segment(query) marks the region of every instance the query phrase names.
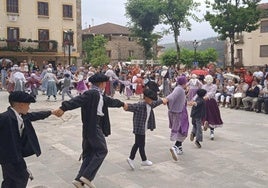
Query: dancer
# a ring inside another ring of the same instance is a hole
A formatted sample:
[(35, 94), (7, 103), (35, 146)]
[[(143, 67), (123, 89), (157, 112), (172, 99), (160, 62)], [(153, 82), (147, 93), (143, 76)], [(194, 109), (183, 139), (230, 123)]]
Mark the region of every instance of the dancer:
[(197, 95), (196, 99), (194, 101), (190, 102), (190, 104), (192, 107), (191, 114), (192, 122), (193, 128), (192, 126), (192, 131), (190, 135), (190, 140), (193, 141), (196, 137), (195, 144), (198, 148), (202, 148), (201, 147), (200, 141), (201, 143), (203, 141), (202, 126), (202, 121), (205, 116), (206, 109), (205, 105), (205, 101), (203, 98), (207, 92), (206, 90), (202, 89), (198, 89), (196, 93)]
[(65, 92), (70, 98), (74, 98), (73, 97), (71, 93), (70, 86), (71, 88), (71, 81), (70, 74), (64, 74), (63, 86), (62, 93), (62, 101), (64, 101)]
[(200, 80), (199, 81), (196, 74), (192, 74), (191, 77), (191, 78), (186, 85), (187, 85), (188, 88), (189, 86), (189, 90), (187, 96), (188, 96), (187, 100), (190, 101), (192, 101), (193, 98), (196, 94), (197, 90), (201, 88), (203, 84), (202, 83)]
[(189, 125), (188, 114), (186, 104), (187, 104), (185, 91), (187, 80), (185, 76), (181, 76), (177, 78), (177, 84), (178, 84), (174, 89), (172, 93), (167, 96), (168, 106), (169, 128), (171, 129), (170, 140), (174, 142), (175, 140), (175, 145), (170, 148), (170, 151), (174, 160), (177, 161), (178, 159), (178, 155), (179, 155), (183, 154), (182, 143), (185, 139), (187, 137)]
[(214, 83), (213, 85), (213, 77), (210, 75), (206, 75), (204, 80), (206, 84), (205, 83), (202, 87), (203, 90), (204, 88), (207, 92), (204, 98), (206, 102), (206, 114), (204, 120), (204, 131), (206, 131), (208, 127), (209, 129), (210, 127), (210, 139), (213, 140), (214, 140), (214, 129), (218, 127), (222, 127), (223, 123), (221, 118), (220, 111), (218, 107), (217, 103), (215, 99), (216, 89), (217, 91), (217, 87)]
[(46, 82), (47, 80), (47, 87), (46, 94), (48, 98), (47, 99), (48, 102), (50, 99), (51, 94), (53, 96), (55, 101), (56, 101), (57, 90), (56, 83), (57, 81), (58, 83), (58, 81), (55, 74), (53, 73), (52, 72), (52, 68), (47, 68), (47, 72), (42, 80), (42, 82)]
[(108, 111), (108, 107), (123, 107), (124, 103), (117, 99), (114, 99), (103, 95), (106, 85), (106, 83), (110, 78), (100, 73), (96, 73), (87, 80), (92, 83), (91, 89), (84, 92), (83, 94), (79, 95), (68, 101), (63, 101), (61, 107), (56, 111), (56, 115), (59, 117), (63, 115), (65, 111), (72, 110), (81, 107), (81, 111), (83, 127), (83, 135), (82, 146), (83, 150), (82, 155), (82, 159), (83, 161), (77, 176), (73, 182), (72, 182), (75, 187), (80, 188), (85, 184), (91, 188), (95, 187), (92, 182), (94, 179), (98, 170), (103, 162), (108, 152), (105, 136), (110, 135), (110, 123)]
[(155, 118), (154, 114), (153, 109), (163, 103), (164, 102), (160, 99), (157, 100), (157, 93), (152, 90), (148, 89), (145, 89), (143, 93), (144, 99), (142, 102), (140, 102), (133, 104), (126, 104), (124, 108), (124, 110), (129, 111), (134, 113), (133, 120), (133, 132), (135, 135), (135, 142), (131, 150), (130, 156), (127, 160), (128, 163), (133, 170), (134, 170), (135, 167), (134, 162), (135, 156), (138, 149), (142, 160), (141, 165), (146, 166), (151, 166), (153, 163), (147, 159), (147, 157), (145, 153), (145, 133), (147, 129), (154, 130), (156, 126), (155, 125)]
[(41, 150), (39, 144), (34, 128), (31, 122), (47, 118), (54, 112), (50, 111), (28, 112), (30, 104), (36, 102), (34, 97), (27, 93), (22, 91), (15, 91), (10, 93), (9, 98), (10, 107), (8, 107), (7, 111), (0, 114), (0, 162), (2, 169), (3, 180), (1, 187), (4, 188), (26, 188), (28, 180), (28, 177), (32, 179), (31, 174), (27, 169), (26, 163), (23, 157), (27, 157), (36, 154), (37, 158), (41, 154)]

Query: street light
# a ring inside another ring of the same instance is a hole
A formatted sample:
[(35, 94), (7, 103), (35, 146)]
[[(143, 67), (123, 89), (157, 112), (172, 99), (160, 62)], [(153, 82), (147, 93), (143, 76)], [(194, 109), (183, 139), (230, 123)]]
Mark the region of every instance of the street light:
[(196, 53), (197, 48), (200, 44), (201, 43), (195, 40), (193, 41), (194, 53), (194, 64), (195, 66), (199, 65), (197, 64)]
[(71, 47), (73, 44), (73, 36), (74, 32), (70, 29), (68, 31), (64, 31), (65, 35), (66, 34), (65, 36), (64, 43), (68, 45), (68, 62), (70, 66), (71, 64)]

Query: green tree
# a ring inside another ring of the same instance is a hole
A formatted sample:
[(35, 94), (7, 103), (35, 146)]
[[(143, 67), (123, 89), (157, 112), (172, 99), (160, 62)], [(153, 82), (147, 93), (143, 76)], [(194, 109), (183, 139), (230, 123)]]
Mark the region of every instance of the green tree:
[(205, 16), (205, 20), (210, 22), (210, 24), (215, 32), (219, 33), (222, 40), (226, 40), (228, 38), (230, 42), (231, 62), (231, 66), (234, 70), (234, 46), (238, 41), (235, 40), (237, 35), (238, 37), (243, 31), (250, 32), (255, 30), (259, 27), (259, 23), (261, 12), (257, 7), (260, 0), (214, 0), (214, 4), (206, 0), (207, 7), (212, 9), (213, 12), (207, 11)]
[(158, 0), (161, 10), (162, 20), (163, 24), (168, 25), (171, 27), (164, 31), (166, 33), (173, 33), (175, 42), (177, 55), (176, 60), (176, 61), (179, 67), (180, 63), (180, 54), (179, 37), (182, 29), (184, 28), (189, 31), (191, 30), (191, 24), (189, 20), (187, 19), (191, 18), (196, 21), (198, 22), (202, 21), (192, 12), (195, 11), (199, 11), (198, 7), (201, 3), (197, 3), (192, 0)]
[(177, 55), (175, 50), (171, 49), (170, 49), (166, 51), (165, 52), (165, 53), (160, 56), (160, 60), (163, 65), (167, 65), (168, 66), (172, 65), (176, 65), (176, 57)]
[(83, 42), (83, 50), (85, 51), (86, 55), (85, 61), (95, 67), (102, 65), (108, 64), (109, 63), (109, 59), (107, 55), (106, 54), (106, 50), (105, 46), (108, 41), (103, 36), (99, 35), (92, 37)]
[[(209, 48), (203, 51), (197, 51), (196, 54), (196, 59), (199, 64), (199, 68), (200, 67), (206, 66), (208, 63), (212, 62), (214, 62), (218, 59), (218, 55), (216, 50), (212, 48)], [(193, 63), (195, 60), (195, 54), (193, 50), (185, 49), (187, 48), (182, 48), (181, 51), (181, 58), (180, 60), (181, 64), (182, 64), (189, 68), (193, 67)], [(172, 49), (168, 49), (170, 50), (165, 51), (160, 58), (162, 64), (170, 66), (176, 64), (176, 58), (177, 54), (176, 50)]]
[(153, 34), (154, 27), (159, 24), (160, 20), (160, 13), (158, 4), (158, 0), (129, 0), (126, 4), (126, 16), (130, 18), (130, 27), (133, 33), (133, 35), (139, 38), (139, 44), (143, 46), (144, 50), (144, 54), (146, 59), (151, 59), (152, 57), (152, 50), (153, 43), (156, 39), (157, 35)]

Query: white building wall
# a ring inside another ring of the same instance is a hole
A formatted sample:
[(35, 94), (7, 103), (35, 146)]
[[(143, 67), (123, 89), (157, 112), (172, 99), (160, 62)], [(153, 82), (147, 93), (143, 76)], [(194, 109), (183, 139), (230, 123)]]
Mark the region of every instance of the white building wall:
[(243, 64), (245, 67), (252, 66), (263, 66), (266, 64), (268, 64), (268, 57), (260, 57), (260, 46), (263, 45), (268, 45), (268, 33), (260, 33), (260, 28), (250, 33), (244, 32), (243, 33), (243, 37), (244, 43), (242, 44), (236, 44), (234, 48), (235, 48), (235, 57), (237, 57), (237, 49), (242, 49), (243, 53), (243, 61), (242, 59)]

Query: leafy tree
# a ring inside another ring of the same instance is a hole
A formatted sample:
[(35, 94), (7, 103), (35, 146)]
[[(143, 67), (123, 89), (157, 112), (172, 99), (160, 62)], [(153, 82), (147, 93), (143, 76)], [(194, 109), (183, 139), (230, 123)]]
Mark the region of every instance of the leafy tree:
[(158, 0), (161, 8), (162, 22), (166, 25), (170, 25), (170, 28), (165, 31), (165, 33), (173, 33), (176, 47), (177, 54), (176, 61), (179, 67), (180, 63), (180, 53), (179, 38), (181, 30), (182, 29), (184, 28), (189, 31), (191, 30), (191, 24), (189, 20), (187, 19), (190, 17), (194, 20), (199, 22), (201, 21), (196, 15), (191, 12), (196, 11), (200, 11), (197, 9), (200, 4), (201, 3), (197, 3), (192, 0)]
[(126, 4), (126, 16), (130, 18), (131, 19), (130, 26), (131, 29), (134, 35), (138, 37), (140, 39), (139, 42), (144, 48), (144, 54), (146, 59), (151, 59), (152, 57), (152, 53), (151, 49), (156, 38), (156, 35), (153, 34), (154, 27), (159, 24), (160, 18), (159, 19), (160, 13), (158, 4), (158, 0), (129, 0)]
[(207, 11), (205, 17), (206, 21), (209, 21), (214, 31), (220, 34), (220, 38), (223, 40), (229, 39), (230, 43), (231, 59), (231, 66), (234, 70), (234, 46), (236, 42), (235, 37), (240, 35), (243, 31), (250, 32), (255, 30), (259, 27), (259, 23), (258, 23), (260, 19), (261, 11), (256, 8), (260, 0), (214, 0), (214, 4), (206, 0), (207, 7), (212, 9), (212, 12)]
[(165, 53), (160, 56), (160, 60), (162, 64), (169, 66), (174, 65), (176, 64), (176, 60), (177, 54), (175, 50), (171, 49), (170, 49), (166, 51), (165, 52)]
[[(215, 49), (211, 48), (209, 48), (203, 51), (197, 51), (196, 54), (196, 59), (199, 63), (199, 67), (201, 67), (205, 66), (210, 62), (214, 62), (218, 59), (218, 55)], [(182, 65), (183, 64), (187, 67), (191, 68), (193, 65), (194, 60), (195, 62), (195, 54), (193, 50), (185, 49), (187, 48), (182, 48), (181, 53), (181, 57), (180, 61)], [(176, 50), (172, 49), (169, 49), (160, 57), (161, 61), (162, 64), (170, 66), (176, 64), (176, 58), (177, 54)]]
[(109, 63), (109, 59), (107, 55), (106, 54), (106, 50), (105, 46), (107, 42), (107, 39), (100, 35), (96, 35), (98, 36), (91, 37), (85, 41), (83, 43), (83, 49), (86, 53), (86, 56), (85, 61), (89, 63), (93, 66), (96, 67), (102, 65), (108, 64)]

